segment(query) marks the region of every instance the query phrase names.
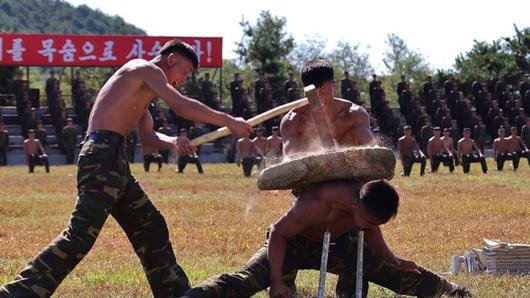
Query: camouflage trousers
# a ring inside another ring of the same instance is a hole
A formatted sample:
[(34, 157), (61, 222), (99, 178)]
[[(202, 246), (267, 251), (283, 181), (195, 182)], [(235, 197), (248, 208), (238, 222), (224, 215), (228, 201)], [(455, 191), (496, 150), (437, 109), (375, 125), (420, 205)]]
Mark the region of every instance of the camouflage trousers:
[(109, 214), (113, 216), (125, 232), (142, 264), (154, 297), (178, 297), (189, 288), (189, 281), (184, 271), (177, 263), (170, 243), (168, 230), (164, 218), (151, 202), (131, 173), (124, 149), (123, 137), (111, 132), (99, 131), (88, 136), (83, 144), (78, 163), (77, 183), (78, 197), (67, 228), (43, 250), (16, 276), (15, 280), (0, 288), (0, 297), (48, 297), (53, 293), (62, 281), (86, 255), (92, 247)]
[[(427, 271), (420, 274), (396, 270), (388, 264), (369, 247), (365, 244), (364, 248), (363, 271), (363, 284), (364, 297), (366, 297), (368, 289), (368, 282), (372, 282), (389, 289), (399, 294), (412, 295), (424, 297), (440, 296), (447, 282), (434, 273)], [(267, 257), (267, 246), (263, 245), (244, 266), (240, 271), (232, 273), (226, 273), (211, 278), (186, 292), (186, 297), (249, 297), (267, 288), (270, 283), (270, 269)], [(354, 297), (355, 292), (356, 274), (357, 231), (351, 231), (330, 245), (328, 264), (328, 272), (338, 275), (336, 290), (337, 297)], [(296, 237), (288, 240), (283, 269), (283, 278), (287, 285), (293, 287), (298, 269), (311, 269), (320, 270), (322, 243), (313, 241), (300, 237)]]

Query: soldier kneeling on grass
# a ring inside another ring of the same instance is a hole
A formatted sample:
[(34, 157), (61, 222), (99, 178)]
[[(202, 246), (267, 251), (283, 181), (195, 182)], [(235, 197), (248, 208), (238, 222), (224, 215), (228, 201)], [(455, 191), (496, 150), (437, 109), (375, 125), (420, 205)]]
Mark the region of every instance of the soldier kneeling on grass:
[(47, 173), (49, 173), (49, 164), (48, 157), (42, 145), (39, 140), (35, 138), (35, 130), (31, 129), (28, 132), (28, 138), (24, 142), (24, 153), (29, 169), (29, 173), (33, 173), (35, 165), (44, 165)]

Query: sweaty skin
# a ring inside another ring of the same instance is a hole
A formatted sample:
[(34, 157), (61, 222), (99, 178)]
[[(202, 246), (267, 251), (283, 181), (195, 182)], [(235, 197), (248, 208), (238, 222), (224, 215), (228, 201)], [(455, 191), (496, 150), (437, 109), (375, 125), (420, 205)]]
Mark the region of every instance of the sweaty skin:
[(162, 149), (168, 149), (178, 144), (178, 151), (193, 151), (188, 140), (182, 139), (184, 143), (179, 143), (177, 137), (169, 137), (152, 131), (153, 119), (147, 111), (147, 107), (150, 101), (157, 96), (163, 99), (174, 112), (178, 115), (195, 122), (208, 123), (219, 126), (227, 125), (232, 132), (239, 136), (249, 135), (251, 128), (242, 118), (234, 118), (224, 113), (213, 110), (195, 100), (182, 95), (171, 85), (182, 84), (193, 69), (192, 62), (177, 54), (172, 53), (166, 56), (158, 56), (151, 60), (135, 59), (128, 62), (123, 66), (107, 81), (98, 94), (89, 118), (88, 134), (98, 130), (107, 130), (116, 132), (125, 137), (131, 129), (138, 126), (142, 141), (145, 145)]
[(322, 146), (320, 142), (318, 132), (315, 126), (315, 122), (320, 123), (327, 120), (330, 125), (330, 132), (339, 146), (358, 146), (371, 144), (373, 141), (373, 135), (370, 129), (368, 114), (364, 108), (343, 99), (333, 97), (335, 82), (326, 82), (320, 87), (316, 89), (324, 106), (316, 111), (312, 112), (310, 106), (306, 106), (293, 110), (284, 116), (282, 120), (280, 129), (283, 140), (283, 147), (284, 157), (293, 158), (322, 150)]
[(269, 156), (280, 156), (282, 153), (282, 138), (274, 134), (274, 131), (272, 135), (267, 138), (266, 151), (266, 155)]
[(253, 143), (251, 139), (249, 138), (242, 138), (238, 140), (237, 144), (238, 162), (237, 160), (238, 165), (241, 163), (243, 158), (247, 158), (255, 156), (255, 148)]
[(526, 145), (519, 136), (511, 134), (510, 137), (506, 138), (507, 142), (508, 141), (511, 153), (512, 152), (514, 152), (522, 150), (528, 150), (527, 146)]
[(46, 155), (43, 147), (39, 140), (34, 138), (29, 138), (24, 141), (24, 154), (27, 160), (29, 155), (32, 155), (37, 153), (42, 152), (42, 154)]
[(257, 135), (252, 141), (252, 142), (254, 145), (257, 155), (261, 156), (265, 156), (267, 143), (267, 139), (262, 136), (263, 135)]
[(505, 135), (500, 135), (499, 137), (495, 139), (493, 145), (494, 159), (496, 160), (498, 155), (501, 154), (506, 153), (510, 153), (510, 144), (504, 136)]

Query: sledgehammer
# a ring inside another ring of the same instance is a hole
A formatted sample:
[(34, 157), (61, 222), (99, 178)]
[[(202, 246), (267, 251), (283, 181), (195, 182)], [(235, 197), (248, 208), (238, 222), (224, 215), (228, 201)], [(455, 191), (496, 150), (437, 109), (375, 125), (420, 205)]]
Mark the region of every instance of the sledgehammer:
[[(304, 98), (288, 103), (282, 105), (272, 109), (254, 117), (247, 120), (250, 125), (254, 127), (268, 120), (273, 118), (284, 114), (292, 109), (295, 109), (304, 106), (308, 104), (314, 100), (318, 100), (318, 102), (311, 103), (311, 105), (320, 105), (320, 101), (317, 94), (315, 98), (316, 93), (316, 89), (314, 85), (310, 85), (304, 88), (312, 91), (310, 98)], [(195, 147), (205, 143), (210, 142), (219, 138), (227, 136), (231, 134), (230, 130), (226, 127), (222, 127), (214, 131), (191, 140), (191, 145)]]

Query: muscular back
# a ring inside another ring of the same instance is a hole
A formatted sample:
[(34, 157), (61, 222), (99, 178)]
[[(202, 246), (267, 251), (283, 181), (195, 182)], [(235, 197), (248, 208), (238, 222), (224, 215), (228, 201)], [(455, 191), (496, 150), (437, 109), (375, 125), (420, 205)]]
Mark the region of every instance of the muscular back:
[(156, 65), (151, 62), (139, 59), (135, 59), (130, 61), (123, 66), (107, 81), (98, 94), (89, 118), (89, 122), (88, 133), (98, 130), (108, 130), (116, 132), (126, 136), (131, 129), (136, 126), (146, 109), (148, 104), (155, 95), (154, 91), (149, 88), (145, 81), (153, 72), (159, 74), (164, 74)]

